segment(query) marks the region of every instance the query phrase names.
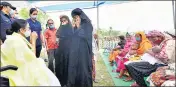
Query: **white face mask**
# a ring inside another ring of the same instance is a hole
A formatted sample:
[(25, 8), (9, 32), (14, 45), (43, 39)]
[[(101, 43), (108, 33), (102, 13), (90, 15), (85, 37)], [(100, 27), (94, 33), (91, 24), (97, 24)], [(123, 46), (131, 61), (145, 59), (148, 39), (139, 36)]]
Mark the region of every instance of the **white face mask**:
[(31, 35), (31, 31), (29, 30), (24, 33), (25, 37), (29, 37)]
[(33, 19), (36, 19), (37, 17), (37, 15), (31, 15), (32, 20)]

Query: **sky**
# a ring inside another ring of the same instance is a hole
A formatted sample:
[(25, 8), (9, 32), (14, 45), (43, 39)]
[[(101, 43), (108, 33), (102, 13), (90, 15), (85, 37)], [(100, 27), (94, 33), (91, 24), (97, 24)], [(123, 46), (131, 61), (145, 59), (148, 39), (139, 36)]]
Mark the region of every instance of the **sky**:
[[(111, 5), (103, 5), (99, 7), (99, 25), (101, 29), (109, 29), (109, 27), (113, 27), (111, 28), (115, 30), (126, 31), (134, 31), (143, 30), (147, 31), (157, 29), (163, 31), (170, 29), (174, 29), (173, 18), (173, 14), (172, 1), (140, 1), (136, 2), (132, 2), (119, 4)], [(61, 4), (73, 3), (82, 2), (87, 2), (85, 1), (41, 1), (34, 4), (30, 4), (25, 2), (26, 1), (13, 1), (13, 3), (12, 4), (20, 8), (25, 7), (32, 7), (36, 6), (41, 7), (50, 5)], [(56, 27), (59, 27), (60, 23), (59, 18), (59, 16), (64, 14), (69, 16), (70, 19), (72, 19), (71, 16), (71, 11), (61, 11), (63, 12), (57, 11), (59, 12), (50, 12), (46, 14), (49, 15), (49, 18), (52, 18), (55, 22)], [(85, 9), (83, 10), (91, 20), (94, 27), (96, 28), (97, 26), (97, 9), (95, 8), (93, 9)]]

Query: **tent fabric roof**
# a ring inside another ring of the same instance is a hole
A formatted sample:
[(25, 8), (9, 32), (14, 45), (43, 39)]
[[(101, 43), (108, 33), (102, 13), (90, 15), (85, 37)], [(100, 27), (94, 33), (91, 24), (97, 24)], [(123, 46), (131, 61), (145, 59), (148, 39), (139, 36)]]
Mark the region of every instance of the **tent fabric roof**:
[[(84, 1), (80, 2), (82, 1), (75, 2), (77, 1), (72, 1), (72, 3), (64, 3), (60, 4), (62, 3), (55, 4), (57, 3), (53, 4), (40, 7), (42, 6), (35, 6), (37, 7), (44, 11), (45, 12), (60, 11), (71, 10), (75, 8), (79, 8), (84, 9), (93, 8), (97, 6), (97, 1)], [(98, 5), (105, 5), (116, 4), (120, 4), (126, 2), (130, 2), (128, 1), (98, 1)], [(29, 3), (34, 4), (39, 2), (39, 3), (42, 1), (29, 1)], [(54, 0), (53, 2), (55, 2)], [(68, 2), (67, 0), (66, 2)]]

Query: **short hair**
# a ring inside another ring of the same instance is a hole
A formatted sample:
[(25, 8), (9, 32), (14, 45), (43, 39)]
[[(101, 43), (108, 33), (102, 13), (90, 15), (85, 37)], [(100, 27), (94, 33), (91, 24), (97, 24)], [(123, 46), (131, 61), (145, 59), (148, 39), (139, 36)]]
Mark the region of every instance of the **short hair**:
[(54, 22), (52, 19), (48, 19), (47, 23), (47, 25), (49, 21), (53, 21)]

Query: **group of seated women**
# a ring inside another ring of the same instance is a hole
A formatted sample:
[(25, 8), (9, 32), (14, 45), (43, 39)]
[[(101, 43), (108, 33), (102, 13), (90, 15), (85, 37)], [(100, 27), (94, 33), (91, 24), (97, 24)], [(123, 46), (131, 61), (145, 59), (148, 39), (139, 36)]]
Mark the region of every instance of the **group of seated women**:
[[(147, 85), (145, 80), (144, 77), (148, 77), (147, 81), (150, 83), (150, 86), (162, 86), (160, 85), (169, 86), (174, 86), (175, 84), (175, 47), (175, 32), (173, 28), (173, 31), (169, 32), (161, 32), (157, 30), (155, 30), (151, 31), (146, 34), (143, 32), (136, 32), (134, 36), (129, 34), (129, 33), (126, 34), (125, 43), (115, 48), (110, 52), (109, 61), (112, 66), (117, 65), (117, 67), (115, 71), (121, 73), (115, 78), (121, 79), (124, 75), (128, 77), (123, 80), (126, 81), (130, 81), (134, 80), (135, 82), (130, 86), (137, 86), (146, 87)], [(123, 46), (123, 48), (120, 47)], [(113, 63), (115, 62), (116, 64)]]

